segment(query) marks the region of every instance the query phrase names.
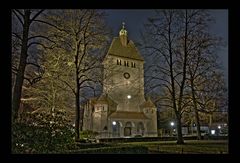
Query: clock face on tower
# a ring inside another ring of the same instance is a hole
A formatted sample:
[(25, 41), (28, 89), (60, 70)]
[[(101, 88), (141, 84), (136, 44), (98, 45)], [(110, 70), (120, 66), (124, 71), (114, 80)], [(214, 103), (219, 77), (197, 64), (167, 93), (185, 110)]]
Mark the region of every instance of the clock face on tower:
[(125, 79), (129, 79), (130, 78), (130, 74), (127, 72), (126, 71), (123, 75)]

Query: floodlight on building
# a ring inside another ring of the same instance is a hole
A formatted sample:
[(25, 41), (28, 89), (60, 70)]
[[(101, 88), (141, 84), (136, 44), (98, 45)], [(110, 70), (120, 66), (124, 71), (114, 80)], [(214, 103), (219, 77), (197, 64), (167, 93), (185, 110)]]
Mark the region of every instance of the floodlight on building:
[(174, 122), (171, 122), (170, 125), (173, 126), (174, 126)]
[(116, 125), (116, 121), (113, 121), (112, 124), (115, 125)]
[(218, 129), (221, 129), (221, 126), (219, 124)]
[(131, 95), (128, 95), (127, 98), (130, 99), (131, 99)]

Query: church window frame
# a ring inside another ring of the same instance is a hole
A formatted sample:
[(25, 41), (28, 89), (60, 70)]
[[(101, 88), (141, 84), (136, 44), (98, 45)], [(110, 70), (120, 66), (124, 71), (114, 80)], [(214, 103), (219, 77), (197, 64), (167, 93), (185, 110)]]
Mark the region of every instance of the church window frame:
[(121, 65), (121, 60), (119, 59), (117, 59), (117, 65)]

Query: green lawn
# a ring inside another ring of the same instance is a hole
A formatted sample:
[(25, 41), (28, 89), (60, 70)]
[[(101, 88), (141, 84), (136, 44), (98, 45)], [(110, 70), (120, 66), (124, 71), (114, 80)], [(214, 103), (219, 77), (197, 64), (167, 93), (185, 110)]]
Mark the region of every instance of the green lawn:
[(67, 151), (67, 153), (86, 154), (166, 154), (220, 154), (227, 154), (228, 152), (228, 141), (226, 140), (185, 140), (185, 144), (183, 145), (178, 145), (177, 146), (176, 141), (165, 141), (143, 142), (138, 142), (116, 143), (109, 143), (101, 145), (102, 144), (91, 144), (84, 147), (80, 145), (79, 147), (74, 150)]
[(140, 142), (124, 143), (120, 144), (123, 145), (137, 145), (144, 146), (148, 147), (149, 151), (149, 153), (170, 153), (177, 154), (175, 153), (196, 154), (217, 154), (224, 153), (222, 154), (228, 153), (228, 141), (226, 140), (199, 140), (201, 141), (193, 140), (185, 140), (185, 144), (183, 145), (178, 145), (177, 146), (176, 141), (168, 141), (148, 142)]

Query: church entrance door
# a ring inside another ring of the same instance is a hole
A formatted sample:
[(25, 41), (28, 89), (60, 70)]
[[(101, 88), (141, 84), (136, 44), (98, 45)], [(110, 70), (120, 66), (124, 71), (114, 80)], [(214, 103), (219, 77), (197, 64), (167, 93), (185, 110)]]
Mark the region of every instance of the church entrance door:
[(132, 126), (131, 122), (127, 122), (125, 125), (124, 132), (124, 136), (131, 136), (131, 132)]
[(131, 136), (131, 127), (125, 127), (124, 130), (124, 136)]

